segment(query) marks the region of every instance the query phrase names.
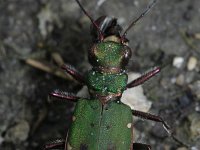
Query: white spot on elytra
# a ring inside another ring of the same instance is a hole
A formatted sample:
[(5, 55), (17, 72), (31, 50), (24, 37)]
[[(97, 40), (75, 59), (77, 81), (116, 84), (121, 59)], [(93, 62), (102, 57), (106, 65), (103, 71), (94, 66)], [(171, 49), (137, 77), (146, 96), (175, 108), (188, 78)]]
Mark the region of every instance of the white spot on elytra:
[(75, 121), (76, 119), (76, 117), (74, 115), (72, 118), (72, 121)]
[(127, 126), (129, 128), (131, 128), (132, 124), (130, 123), (128, 123)]

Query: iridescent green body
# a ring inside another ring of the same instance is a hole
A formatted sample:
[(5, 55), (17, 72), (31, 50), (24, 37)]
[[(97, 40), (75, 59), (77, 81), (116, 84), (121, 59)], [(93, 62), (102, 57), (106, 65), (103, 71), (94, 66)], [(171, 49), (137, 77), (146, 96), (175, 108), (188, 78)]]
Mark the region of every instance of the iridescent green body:
[[(122, 103), (121, 98), (124, 90), (140, 85), (155, 75), (160, 71), (160, 67), (157, 67), (127, 84), (128, 76), (126, 72), (126, 67), (131, 56), (131, 50), (128, 46), (129, 41), (126, 37), (127, 33), (150, 9), (155, 4), (155, 0), (151, 4), (139, 17), (132, 21), (126, 30), (121, 35), (122, 27), (117, 23), (117, 19), (105, 16), (102, 16), (95, 20), (89, 15), (78, 0), (75, 0), (81, 9), (90, 20), (92, 24), (91, 27), (91, 31), (92, 39), (94, 43), (92, 47), (88, 52), (89, 61), (93, 68), (87, 72), (85, 76), (81, 75), (76, 69), (68, 65), (63, 65), (62, 68), (80, 83), (88, 87), (89, 98), (82, 98), (65, 92), (59, 91), (52, 92), (50, 95), (54, 97), (63, 99), (74, 102), (77, 102), (75, 108), (71, 125), (69, 129), (67, 137), (65, 141), (60, 140), (50, 144), (46, 145), (45, 149), (49, 150), (53, 148), (61, 148), (65, 150), (140, 150), (150, 150), (151, 146), (146, 144), (133, 142), (132, 127), (132, 115), (146, 119), (162, 123), (166, 130), (170, 129), (161, 117), (140, 111), (135, 110), (131, 110), (131, 107)], [(170, 131), (167, 132), (173, 135)], [(179, 141), (174, 137), (172, 138)]]
[[(126, 46), (120, 43), (112, 41), (105, 41), (97, 44), (93, 46), (90, 61), (94, 68), (88, 72), (86, 76), (87, 84), (90, 94), (90, 99), (79, 99), (76, 105), (73, 117), (73, 120), (69, 130), (68, 135), (67, 144), (68, 150), (108, 150), (127, 150), (131, 149), (132, 145), (132, 113), (130, 107), (120, 102), (120, 96), (112, 96), (115, 95), (121, 95), (126, 88), (127, 82), (127, 75), (123, 67), (125, 62), (125, 58), (127, 58), (127, 54), (130, 54), (130, 49)], [(102, 98), (102, 97), (106, 97), (106, 101)], [(115, 68), (119, 68), (116, 72)], [(96, 67), (98, 69), (93, 69)]]

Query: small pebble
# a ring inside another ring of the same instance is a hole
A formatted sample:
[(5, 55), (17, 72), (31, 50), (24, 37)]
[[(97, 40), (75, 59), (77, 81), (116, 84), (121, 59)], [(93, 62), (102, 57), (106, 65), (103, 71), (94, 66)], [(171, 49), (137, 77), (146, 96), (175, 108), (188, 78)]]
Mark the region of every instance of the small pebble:
[(200, 117), (198, 113), (196, 113), (191, 115), (190, 114), (189, 118), (191, 122), (190, 128), (191, 136), (194, 140), (195, 139), (200, 136)]
[(171, 78), (171, 82), (172, 84), (176, 83), (176, 78), (174, 77)]
[(182, 86), (184, 83), (185, 78), (183, 74), (180, 74), (176, 79), (176, 84)]
[(187, 65), (187, 69), (190, 71), (194, 70), (196, 68), (197, 64), (198, 61), (196, 57), (191, 56), (188, 61)]
[(0, 138), (0, 145), (3, 143), (4, 139), (1, 135)]
[(184, 73), (185, 77), (185, 82), (188, 84), (194, 82), (195, 78), (197, 73), (193, 71), (188, 71)]
[(173, 60), (173, 66), (177, 68), (181, 68), (181, 66), (182, 66), (184, 62), (184, 58), (182, 57), (175, 57)]
[[(140, 111), (148, 112), (151, 107), (152, 103), (151, 101), (147, 99), (147, 98), (144, 94), (142, 86), (141, 85), (139, 86), (125, 90), (123, 94), (122, 93), (121, 101), (131, 107), (131, 109), (142, 110)], [(132, 81), (142, 75), (139, 74), (137, 73), (129, 73), (128, 76), (128, 83)]]
[(20, 143), (26, 140), (28, 137), (30, 129), (29, 123), (27, 121), (23, 120), (21, 121), (14, 126), (10, 128), (7, 132), (5, 136), (5, 141), (12, 141), (14, 143)]
[(200, 112), (200, 104), (196, 103), (195, 106), (195, 111)]
[(190, 148), (192, 149), (190, 150), (199, 150), (199, 148), (194, 146)]

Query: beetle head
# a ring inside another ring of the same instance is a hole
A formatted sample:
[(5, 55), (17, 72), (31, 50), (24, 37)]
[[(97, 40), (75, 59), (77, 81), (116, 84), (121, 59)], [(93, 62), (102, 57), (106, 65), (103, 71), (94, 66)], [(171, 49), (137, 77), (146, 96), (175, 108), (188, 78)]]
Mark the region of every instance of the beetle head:
[(106, 42), (101, 42), (94, 44), (92, 48), (89, 51), (89, 61), (92, 65), (95, 70), (106, 73), (118, 73), (123, 72), (131, 56), (131, 51), (129, 47), (120, 43), (118, 43), (111, 41), (104, 41)]
[(91, 50), (89, 50), (89, 60), (93, 67), (102, 72), (118, 73), (124, 70), (124, 69), (128, 62), (131, 55), (131, 51), (129, 47), (127, 46), (128, 42), (127, 38), (126, 37), (127, 33), (144, 15), (153, 7), (156, 2), (156, 0), (154, 0), (142, 14), (137, 18), (131, 22), (129, 26), (125, 30), (123, 34), (120, 34), (122, 30), (121, 26), (117, 23), (117, 19), (104, 16), (101, 17), (96, 20), (93, 19), (83, 7), (79, 1), (80, 0), (76, 0), (76, 1), (82, 10), (85, 14), (90, 20), (92, 24), (91, 29), (92, 36), (95, 43)]

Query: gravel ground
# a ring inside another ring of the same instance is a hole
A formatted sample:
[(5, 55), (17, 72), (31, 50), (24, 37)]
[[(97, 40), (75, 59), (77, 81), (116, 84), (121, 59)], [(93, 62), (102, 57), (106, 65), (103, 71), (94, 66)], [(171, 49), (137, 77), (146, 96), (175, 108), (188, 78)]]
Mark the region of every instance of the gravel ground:
[[(59, 89), (75, 93), (82, 87), (70, 79), (66, 80), (35, 68), (25, 63), (28, 58), (36, 59), (51, 66), (56, 66), (52, 58), (52, 53), (57, 52), (62, 56), (65, 62), (74, 66), (79, 70), (84, 72), (90, 68), (87, 58), (87, 51), (92, 44), (89, 30), (90, 22), (83, 14), (74, 0), (1, 0), (0, 5), (0, 110), (0, 149), (7, 150), (27, 150), (41, 149), (44, 144), (56, 138), (65, 138), (70, 122), (74, 104), (65, 102), (49, 102), (47, 97), (48, 93), (54, 89)], [(133, 53), (131, 61), (129, 64), (129, 70), (142, 73), (154, 66), (159, 65), (163, 66), (162, 72), (154, 78), (144, 84), (143, 87), (146, 95), (153, 104), (149, 112), (161, 115), (173, 129), (176, 136), (186, 143), (192, 145), (194, 150), (200, 150), (200, 53), (200, 28), (199, 24), (200, 18), (200, 0), (159, 0), (154, 8), (133, 29), (129, 31), (128, 36)], [(126, 0), (122, 1), (106, 0), (82, 0), (81, 2), (94, 18), (104, 15), (115, 16), (119, 21), (123, 27), (126, 27), (132, 19), (140, 15), (150, 1), (146, 0)], [(136, 141), (151, 144), (153, 150), (185, 150), (180, 146), (170, 138), (160, 124), (144, 120), (137, 120), (135, 123), (135, 128)]]

